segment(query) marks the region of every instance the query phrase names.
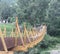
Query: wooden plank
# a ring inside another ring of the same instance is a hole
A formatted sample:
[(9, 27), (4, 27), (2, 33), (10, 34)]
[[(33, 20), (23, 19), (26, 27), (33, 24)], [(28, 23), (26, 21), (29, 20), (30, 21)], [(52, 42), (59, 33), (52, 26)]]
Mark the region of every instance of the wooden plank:
[(14, 54), (14, 52), (12, 51), (4, 52), (6, 51), (0, 51), (0, 54)]
[[(15, 44), (15, 38), (9, 37), (5, 37), (7, 38), (4, 38), (7, 48), (8, 49), (15, 47), (14, 42)], [(0, 39), (0, 51), (4, 50), (4, 49), (1, 38)]]
[(26, 45), (24, 46), (18, 46), (12, 49), (11, 51), (24, 51), (24, 52), (28, 51), (28, 49)]
[(5, 51), (7, 52), (8, 51), (7, 48), (4, 38), (1, 36), (2, 43)]
[(3, 46), (3, 47), (6, 52), (8, 51), (7, 48), (4, 38), (2, 34), (2, 31), (0, 27), (0, 34), (1, 38), (0, 36)]

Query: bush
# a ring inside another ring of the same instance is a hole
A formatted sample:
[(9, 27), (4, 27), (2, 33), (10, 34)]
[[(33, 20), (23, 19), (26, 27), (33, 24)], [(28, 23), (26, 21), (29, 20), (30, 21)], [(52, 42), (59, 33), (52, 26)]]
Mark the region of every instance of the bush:
[(16, 21), (16, 18), (12, 17), (10, 17), (8, 18), (11, 23)]
[(21, 23), (21, 25), (23, 28), (25, 23), (26, 27), (28, 30), (32, 28), (32, 25), (31, 24), (27, 22), (25, 22)]
[(10, 23), (6, 24), (0, 24), (0, 28), (1, 28), (3, 32), (5, 27), (6, 29), (6, 31), (7, 35), (11, 35), (10, 34), (13, 28), (14, 29), (15, 29), (15, 25), (13, 25)]
[(40, 47), (43, 48), (53, 47), (51, 46), (54, 45), (55, 45), (60, 42), (59, 40), (60, 40), (60, 39), (56, 38), (57, 37), (51, 37), (51, 36), (46, 34), (44, 40), (40, 43)]

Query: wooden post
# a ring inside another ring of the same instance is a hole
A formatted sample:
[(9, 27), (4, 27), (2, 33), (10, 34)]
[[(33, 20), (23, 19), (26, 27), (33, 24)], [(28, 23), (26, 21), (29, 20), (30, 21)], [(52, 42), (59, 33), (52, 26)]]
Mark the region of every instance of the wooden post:
[(5, 38), (6, 36), (6, 28), (4, 28), (3, 35)]
[(14, 37), (14, 33), (12, 28), (11, 37)]
[(17, 42), (18, 32), (16, 28), (15, 32), (16, 36), (15, 34), (15, 46), (17, 46)]
[(3, 46), (5, 51), (8, 52), (6, 44), (4, 38), (3, 39), (1, 28), (0, 29), (0, 34)]
[(23, 46), (24, 44), (24, 43), (21, 32), (20, 33), (20, 29), (18, 25), (18, 17), (16, 17), (16, 27), (18, 33), (19, 33)]
[(12, 51), (4, 52), (6, 51), (0, 51), (0, 54), (14, 54), (14, 52)]
[(33, 33), (32, 35), (32, 30), (30, 30), (29, 32), (30, 38), (31, 36), (34, 42)]
[(26, 28), (26, 25), (24, 23), (24, 33), (25, 35), (28, 39), (31, 44), (31, 41), (29, 37), (28, 32)]

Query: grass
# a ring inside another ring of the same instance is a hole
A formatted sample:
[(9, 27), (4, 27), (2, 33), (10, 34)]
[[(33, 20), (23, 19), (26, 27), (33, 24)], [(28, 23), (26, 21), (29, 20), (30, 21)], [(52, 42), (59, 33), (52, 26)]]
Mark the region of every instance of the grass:
[(7, 31), (11, 31), (15, 26), (12, 24), (11, 23), (5, 24), (1, 23), (3, 24), (0, 24), (0, 27), (3, 31), (5, 27), (7, 30)]
[(7, 23), (7, 24), (2, 23), (1, 22), (0, 27), (3, 32), (5, 27), (6, 29), (7, 36), (8, 35), (11, 33), (12, 29), (16, 28), (14, 27), (16, 26), (11, 23)]
[[(6, 29), (7, 36), (10, 35), (10, 34), (13, 28), (14, 29), (15, 28), (15, 24), (10, 23), (4, 24), (6, 23), (2, 23), (1, 22), (0, 27), (3, 32), (5, 27)], [(31, 28), (33, 27), (29, 24), (26, 24), (28, 30)], [(21, 24), (22, 28), (24, 27), (24, 23)]]

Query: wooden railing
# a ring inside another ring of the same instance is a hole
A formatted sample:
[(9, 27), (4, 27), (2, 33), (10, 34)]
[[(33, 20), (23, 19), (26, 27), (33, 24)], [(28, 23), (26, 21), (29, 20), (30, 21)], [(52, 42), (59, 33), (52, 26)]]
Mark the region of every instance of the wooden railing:
[[(38, 44), (41, 40), (42, 41), (46, 33), (46, 29), (47, 31), (46, 26), (47, 25), (43, 25), (42, 28), (39, 29), (39, 32), (37, 27), (35, 30), (33, 29), (29, 31), (26, 29), (26, 25), (24, 23), (24, 32), (21, 32), (18, 24), (18, 18), (16, 16), (16, 28), (14, 32), (12, 28), (12, 31), (9, 37), (12, 37), (13, 38), (14, 36), (15, 40), (15, 46), (10, 50), (15, 51), (27, 51), (29, 47), (30, 48), (31, 48)], [(7, 35), (6, 32), (7, 32), (5, 27), (3, 33), (0, 27), (0, 37), (2, 41), (3, 47), (4, 45), (4, 49), (7, 53), (8, 49), (5, 42), (4, 37), (5, 39)], [(22, 45), (18, 45), (17, 42), (18, 44), (18, 36), (20, 38)], [(28, 42), (27, 43), (27, 41), (28, 41)]]

